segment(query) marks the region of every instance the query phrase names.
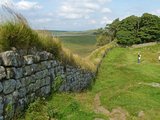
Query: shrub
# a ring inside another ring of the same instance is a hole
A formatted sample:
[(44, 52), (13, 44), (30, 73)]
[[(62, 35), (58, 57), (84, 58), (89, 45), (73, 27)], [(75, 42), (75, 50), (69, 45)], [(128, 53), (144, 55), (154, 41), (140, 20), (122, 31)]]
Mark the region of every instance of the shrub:
[(40, 48), (46, 51), (51, 52), (53, 54), (54, 54), (55, 57), (59, 58), (60, 54), (60, 53), (62, 50), (62, 46), (60, 40), (57, 38), (55, 38), (51, 35), (52, 34), (46, 31), (38, 31), (38, 35), (40, 44), (41, 45), (36, 47), (42, 47)]
[(14, 21), (16, 22), (12, 21), (11, 23), (11, 21), (0, 25), (0, 45), (1, 51), (9, 50), (13, 47), (17, 48), (18, 49), (29, 49), (29, 47), (32, 47), (36, 45), (39, 46), (40, 43), (38, 39), (38, 34), (31, 29), (28, 25), (22, 22)]

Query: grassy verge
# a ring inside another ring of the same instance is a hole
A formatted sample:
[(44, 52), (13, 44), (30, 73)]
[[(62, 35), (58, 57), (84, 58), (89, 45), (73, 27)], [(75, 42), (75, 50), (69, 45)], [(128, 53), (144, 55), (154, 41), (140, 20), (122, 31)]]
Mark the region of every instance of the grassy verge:
[(107, 52), (111, 49), (115, 47), (116, 46), (117, 46), (115, 42), (112, 42), (110, 43), (100, 47), (95, 50), (88, 56), (87, 57), (88, 60), (92, 61), (95, 66), (96, 66), (101, 63), (101, 62), (103, 58), (104, 56), (105, 58), (106, 52)]

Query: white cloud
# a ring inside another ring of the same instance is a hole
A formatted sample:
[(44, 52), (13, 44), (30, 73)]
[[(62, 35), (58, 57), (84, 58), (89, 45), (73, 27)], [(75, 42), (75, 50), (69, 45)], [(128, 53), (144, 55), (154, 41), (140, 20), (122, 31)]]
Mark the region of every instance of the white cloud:
[(50, 18), (41, 18), (33, 20), (34, 22), (43, 23), (51, 22), (53, 20)]
[(112, 19), (111, 21), (108, 17), (103, 17), (100, 23), (103, 25), (112, 23)]
[(92, 24), (97, 24), (97, 21), (95, 20), (90, 20), (89, 23)]
[(104, 8), (100, 11), (103, 13), (111, 13), (111, 10), (108, 8)]
[(91, 17), (90, 16), (94, 13), (100, 11), (101, 13), (101, 11), (105, 13), (107, 12), (111, 12), (111, 10), (110, 9), (103, 6), (105, 4), (101, 4), (103, 3), (111, 1), (112, 0), (93, 0), (95, 1), (91, 0), (66, 0), (66, 1), (61, 3), (63, 4), (61, 5), (59, 10), (58, 12), (60, 16), (65, 18), (66, 19), (78, 19), (83, 18), (87, 19)]
[(43, 7), (37, 3), (39, 2), (33, 2), (25, 0), (22, 0), (18, 2), (14, 2), (13, 0), (2, 0), (4, 1), (0, 0), (0, 6), (5, 5), (9, 6), (11, 8), (15, 8), (19, 10), (27, 10), (36, 9), (40, 9)]
[(16, 8), (22, 10), (27, 10), (36, 9), (40, 9), (43, 7), (39, 5), (38, 2), (32, 2), (24, 0), (21, 0), (23, 1), (19, 1), (18, 3), (15, 3)]
[(160, 9), (158, 9), (152, 12), (150, 13), (160, 16)]
[(13, 1), (11, 0), (0, 0), (0, 6), (5, 5), (9, 6), (9, 7), (13, 6)]
[(111, 2), (113, 0), (97, 0), (98, 2), (102, 4), (107, 2)]

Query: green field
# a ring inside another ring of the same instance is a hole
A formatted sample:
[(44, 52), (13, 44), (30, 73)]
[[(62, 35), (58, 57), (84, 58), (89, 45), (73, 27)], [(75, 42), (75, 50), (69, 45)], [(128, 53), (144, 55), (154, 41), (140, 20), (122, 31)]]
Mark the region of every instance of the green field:
[(59, 38), (62, 42), (63, 46), (71, 50), (72, 52), (81, 56), (84, 57), (88, 56), (92, 51), (96, 49), (96, 39), (95, 30), (90, 30), (90, 31), (74, 32), (58, 31), (52, 31), (53, 35)]
[[(100, 119), (107, 120), (110, 118), (112, 118), (120, 120), (125, 118), (128, 120), (160, 120), (160, 64), (157, 59), (160, 49), (160, 45), (156, 45), (151, 47), (135, 48), (115, 48), (108, 53), (107, 57), (104, 58), (95, 83), (92, 89), (82, 93), (73, 93), (53, 94), (47, 101), (43, 103), (39, 102), (32, 104), (27, 112), (25, 120), (31, 120), (31, 118), (35, 118), (37, 120), (43, 120), (47, 119), (48, 114), (53, 118), (60, 120), (89, 120)], [(137, 63), (137, 53), (141, 51), (142, 59), (140, 64)], [(98, 108), (98, 114), (96, 111)], [(107, 110), (110, 113), (106, 113)]]
[(67, 48), (71, 50), (72, 52), (77, 54), (83, 57), (88, 56), (92, 51), (96, 49), (96, 37), (94, 36), (64, 36), (59, 38), (61, 39), (63, 45)]

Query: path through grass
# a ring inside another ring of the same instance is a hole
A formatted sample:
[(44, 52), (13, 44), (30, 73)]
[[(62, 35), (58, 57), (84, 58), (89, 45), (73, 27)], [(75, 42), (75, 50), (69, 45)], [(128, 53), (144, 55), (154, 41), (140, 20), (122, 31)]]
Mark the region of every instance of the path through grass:
[[(160, 87), (155, 87), (144, 83), (160, 83), (160, 64), (157, 59), (160, 49), (160, 45), (156, 45), (151, 47), (137, 48), (115, 48), (108, 53), (108, 55), (104, 58), (95, 83), (93, 86), (92, 90), (89, 90), (83, 93), (71, 93), (55, 94), (51, 96), (48, 100), (45, 105), (39, 104), (46, 109), (41, 109), (40, 114), (42, 111), (44, 117), (44, 113), (48, 114), (46, 111), (50, 111), (52, 118), (56, 118), (60, 120), (94, 120), (98, 119), (107, 120), (111, 117), (109, 114), (105, 114), (102, 112), (98, 112), (100, 113), (95, 112), (95, 95), (99, 94), (101, 106), (107, 110), (114, 113), (114, 111), (121, 113), (125, 111), (126, 116), (125, 116), (127, 120), (160, 120)], [(141, 65), (137, 63), (137, 53), (141, 51), (142, 59)], [(27, 111), (26, 119), (30, 120), (29, 117), (33, 115), (33, 111)], [(113, 115), (112, 118), (117, 118)], [(36, 118), (36, 116), (33, 117)]]

